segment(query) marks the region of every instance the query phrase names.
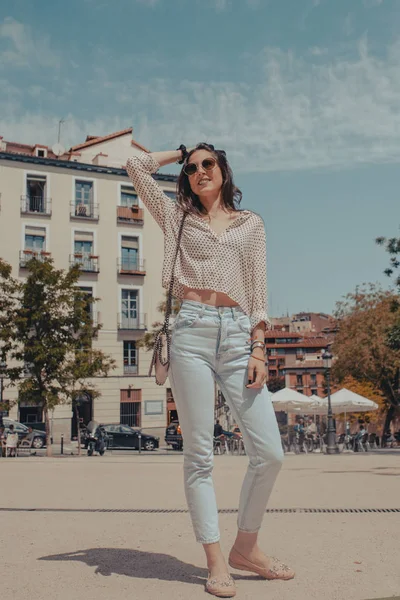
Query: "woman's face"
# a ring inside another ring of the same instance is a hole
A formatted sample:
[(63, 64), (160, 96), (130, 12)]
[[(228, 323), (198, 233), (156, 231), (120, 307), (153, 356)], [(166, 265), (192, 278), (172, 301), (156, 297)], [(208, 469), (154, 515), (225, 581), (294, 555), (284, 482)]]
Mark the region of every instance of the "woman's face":
[[(214, 155), (210, 152), (204, 149), (199, 149), (190, 156), (188, 163), (192, 163), (196, 164), (197, 168), (196, 172), (192, 175), (188, 177), (191, 189), (199, 198), (216, 195), (220, 192), (223, 182), (222, 172)], [(212, 170), (206, 170), (202, 165), (202, 160), (211, 158), (216, 161), (215, 166)]]

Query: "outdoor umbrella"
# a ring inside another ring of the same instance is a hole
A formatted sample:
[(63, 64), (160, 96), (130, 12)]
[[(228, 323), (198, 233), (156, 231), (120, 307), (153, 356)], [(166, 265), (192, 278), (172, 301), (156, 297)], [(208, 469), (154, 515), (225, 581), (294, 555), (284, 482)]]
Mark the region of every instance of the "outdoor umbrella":
[[(344, 388), (331, 395), (332, 414), (376, 411), (379, 407), (379, 405), (373, 401), (368, 399), (345, 388)], [(328, 398), (323, 398), (320, 409), (323, 414), (327, 413), (328, 409)]]
[(289, 388), (284, 388), (271, 395), (275, 411), (296, 412), (306, 412), (308, 408), (312, 405), (312, 400), (308, 397), (293, 390)]

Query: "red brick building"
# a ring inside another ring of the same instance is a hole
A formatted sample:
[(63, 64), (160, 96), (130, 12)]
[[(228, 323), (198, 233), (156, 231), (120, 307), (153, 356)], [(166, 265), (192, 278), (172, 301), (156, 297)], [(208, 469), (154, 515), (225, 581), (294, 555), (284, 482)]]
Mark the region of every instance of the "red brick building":
[(324, 389), (324, 370), (322, 358), (323, 352), (331, 342), (326, 336), (310, 337), (302, 334), (275, 330), (269, 330), (265, 336), (269, 379), (277, 377), (285, 377), (285, 385), (308, 396), (312, 395), (325, 396)]

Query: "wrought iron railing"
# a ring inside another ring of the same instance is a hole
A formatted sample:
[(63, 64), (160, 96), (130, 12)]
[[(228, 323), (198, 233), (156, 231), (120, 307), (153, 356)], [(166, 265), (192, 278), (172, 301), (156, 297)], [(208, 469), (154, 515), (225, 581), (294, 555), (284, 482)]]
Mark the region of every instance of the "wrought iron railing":
[(42, 196), (38, 196), (23, 195), (21, 198), (21, 214), (28, 214), (43, 215), (50, 216), (52, 211), (51, 208), (51, 204), (52, 202), (50, 197)]
[(147, 327), (147, 314), (143, 313), (136, 313), (136, 316), (131, 316), (124, 313), (118, 313), (118, 330), (145, 330)]
[(119, 258), (117, 261), (117, 268), (119, 273), (124, 274), (145, 274), (146, 270), (145, 259), (128, 259)]
[(71, 217), (75, 218), (93, 220), (99, 220), (99, 205), (94, 203), (84, 204), (73, 202), (71, 205)]
[(82, 271), (86, 272), (90, 272), (99, 273), (99, 257), (92, 255), (88, 255), (76, 253), (70, 255), (70, 265), (78, 265)]
[(20, 267), (26, 267), (26, 265), (30, 260), (35, 259), (39, 261), (44, 262), (51, 258), (51, 253), (45, 251), (25, 249), (20, 251), (19, 256), (19, 263)]

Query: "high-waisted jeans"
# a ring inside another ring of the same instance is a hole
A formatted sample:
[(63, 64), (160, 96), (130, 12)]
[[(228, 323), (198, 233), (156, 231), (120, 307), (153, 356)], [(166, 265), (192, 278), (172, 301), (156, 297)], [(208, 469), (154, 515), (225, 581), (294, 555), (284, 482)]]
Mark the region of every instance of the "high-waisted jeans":
[(261, 389), (247, 389), (248, 377), (247, 369), (250, 352), (251, 319), (238, 307), (215, 307), (193, 301), (184, 300), (173, 327), (169, 376), (182, 430), (184, 451), (184, 479), (186, 498), (197, 541), (204, 544), (217, 542), (220, 538), (217, 507), (212, 478), (215, 380), (222, 392), (234, 418), (242, 433), (249, 463), (240, 495), (238, 518), (238, 530), (255, 533), (259, 530), (274, 483), (282, 464), (283, 454), (279, 430), (269, 392), (265, 386)]

